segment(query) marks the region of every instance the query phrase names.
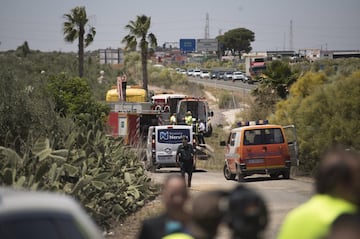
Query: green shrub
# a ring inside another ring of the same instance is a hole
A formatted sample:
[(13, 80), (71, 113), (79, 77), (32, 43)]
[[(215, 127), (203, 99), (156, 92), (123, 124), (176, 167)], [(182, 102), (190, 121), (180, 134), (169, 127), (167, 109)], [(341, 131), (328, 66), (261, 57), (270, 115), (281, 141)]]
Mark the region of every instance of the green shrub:
[(122, 144), (122, 141), (108, 138), (101, 129), (101, 122), (85, 125), (74, 131), (65, 139), (64, 148), (55, 150), (51, 147), (52, 139), (40, 138), (33, 143), (29, 140), (23, 152), (19, 154), (9, 148), (0, 146), (0, 185), (7, 185), (17, 188), (28, 188), (34, 190), (41, 190), (63, 192), (76, 197), (99, 225), (108, 228), (113, 221), (121, 219), (143, 205), (148, 200), (153, 198), (158, 193), (158, 189), (150, 183), (150, 179), (145, 175), (143, 166), (134, 154)]

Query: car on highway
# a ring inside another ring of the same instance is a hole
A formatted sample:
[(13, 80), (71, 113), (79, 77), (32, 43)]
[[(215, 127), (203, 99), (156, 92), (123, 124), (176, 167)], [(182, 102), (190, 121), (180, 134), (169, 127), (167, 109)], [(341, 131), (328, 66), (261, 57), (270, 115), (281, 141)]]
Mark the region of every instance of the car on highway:
[(245, 77), (245, 74), (243, 72), (239, 71), (235, 71), (234, 73), (233, 71), (232, 80), (234, 81), (239, 80), (244, 81)]
[(200, 77), (202, 79), (209, 79), (210, 77), (210, 72), (205, 70), (203, 70), (202, 72), (201, 70)]
[(193, 76), (193, 74), (194, 70), (192, 69), (188, 69), (187, 72), (188, 77), (189, 76)]
[(201, 71), (200, 69), (194, 69), (193, 74), (192, 76), (195, 77), (200, 77)]
[(0, 238), (9, 238), (13, 239), (34, 238), (40, 239), (57, 238), (86, 239), (95, 239), (104, 238), (97, 226), (80, 206), (72, 197), (62, 194), (56, 193), (19, 190), (4, 187), (0, 187)]
[(219, 72), (217, 71), (211, 71), (210, 74), (210, 79), (217, 79), (219, 74)]
[(244, 83), (253, 84), (254, 84), (254, 81), (252, 77), (250, 76), (245, 75), (245, 77), (243, 81)]
[(187, 71), (185, 69), (181, 69), (178, 71), (180, 74), (185, 74), (183, 75), (187, 74)]
[(231, 71), (227, 71), (226, 73), (225, 71), (224, 78), (225, 82), (227, 80), (232, 80), (233, 72)]
[(219, 80), (223, 80), (224, 78), (224, 76), (225, 72), (221, 71), (219, 71), (217, 78)]

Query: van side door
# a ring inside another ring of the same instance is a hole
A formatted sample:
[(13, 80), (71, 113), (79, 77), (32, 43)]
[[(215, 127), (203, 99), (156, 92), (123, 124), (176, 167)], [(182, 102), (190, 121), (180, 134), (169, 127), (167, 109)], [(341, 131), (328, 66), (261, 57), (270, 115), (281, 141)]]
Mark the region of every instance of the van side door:
[(288, 144), (289, 152), (292, 166), (299, 166), (298, 149), (298, 145), (297, 138), (296, 129), (294, 125), (290, 125), (286, 126), (283, 126), (283, 127), (285, 134), (286, 139)]

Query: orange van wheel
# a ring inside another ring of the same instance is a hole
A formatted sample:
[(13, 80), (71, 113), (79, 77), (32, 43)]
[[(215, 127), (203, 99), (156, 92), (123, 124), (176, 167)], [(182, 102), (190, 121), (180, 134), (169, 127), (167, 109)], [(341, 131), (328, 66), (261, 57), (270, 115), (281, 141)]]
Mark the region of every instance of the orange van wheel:
[(290, 179), (290, 169), (286, 169), (286, 170), (282, 172), (283, 178), (286, 179)]
[(232, 174), (228, 167), (227, 166), (226, 162), (223, 169), (223, 171), (225, 179), (230, 180), (234, 180), (236, 176), (236, 174)]

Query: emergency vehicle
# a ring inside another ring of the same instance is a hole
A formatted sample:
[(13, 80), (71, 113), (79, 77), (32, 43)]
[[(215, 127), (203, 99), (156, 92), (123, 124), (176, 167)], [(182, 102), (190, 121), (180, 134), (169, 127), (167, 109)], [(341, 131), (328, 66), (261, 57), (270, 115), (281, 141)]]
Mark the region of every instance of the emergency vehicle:
[(121, 103), (111, 104), (112, 109), (109, 114), (108, 119), (108, 124), (110, 127), (110, 135), (116, 138), (120, 137), (124, 139), (124, 145), (132, 145), (139, 144), (145, 142), (147, 133), (150, 126), (157, 125), (159, 124), (160, 113), (155, 111), (151, 110), (151, 103), (144, 102), (140, 103), (123, 102)]
[(153, 105), (153, 109), (158, 111), (165, 112), (172, 114), (172, 113), (176, 113), (177, 107), (178, 102), (183, 99), (186, 98), (186, 95), (180, 94), (159, 94), (152, 96), (151, 99)]
[(150, 126), (148, 131), (146, 153), (145, 165), (146, 169), (153, 172), (157, 169), (164, 167), (179, 167), (176, 163), (176, 155), (178, 146), (182, 144), (182, 140), (183, 136), (187, 136), (188, 140), (188, 143), (193, 144), (194, 150), (196, 150), (196, 146), (194, 137), (194, 133), (191, 126), (183, 125), (164, 125), (162, 126)]
[(185, 98), (179, 101), (177, 107), (177, 120), (178, 124), (185, 124), (185, 117), (187, 112), (190, 111), (192, 115), (193, 119), (197, 120), (195, 121), (201, 120), (203, 121), (205, 125), (205, 129), (204, 136), (209, 137), (211, 136), (212, 132), (211, 117), (213, 117), (213, 113), (214, 112), (210, 111), (209, 106), (207, 100), (203, 97), (185, 97)]
[(269, 174), (271, 178), (276, 178), (281, 175), (286, 179), (290, 179), (290, 167), (298, 164), (297, 154), (298, 150), (297, 144), (295, 127), (293, 125), (285, 126), (270, 124), (266, 121), (256, 121), (244, 123), (239, 123), (239, 127), (231, 129), (227, 142), (223, 141), (219, 145), (226, 146), (225, 153), (225, 161), (223, 170), (224, 176), (227, 180), (233, 180), (237, 177), (238, 181), (243, 181), (244, 177), (256, 174)]
[(138, 86), (126, 86), (126, 81), (124, 82), (122, 78), (118, 76), (117, 85), (107, 92), (106, 101), (110, 107), (110, 112), (108, 118), (109, 134), (115, 138), (120, 137), (124, 139), (124, 145), (137, 145), (145, 143), (148, 130), (150, 126), (158, 125), (160, 120), (160, 113), (152, 109), (152, 102), (146, 102), (146, 91)]

